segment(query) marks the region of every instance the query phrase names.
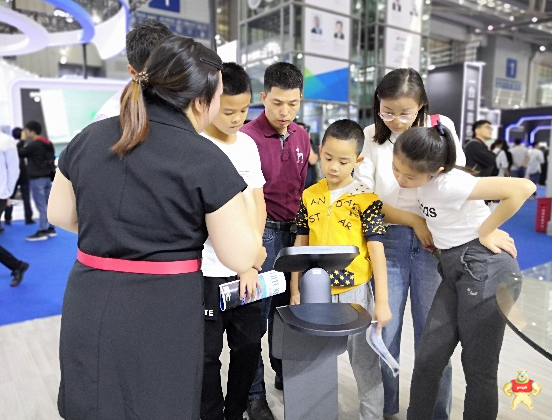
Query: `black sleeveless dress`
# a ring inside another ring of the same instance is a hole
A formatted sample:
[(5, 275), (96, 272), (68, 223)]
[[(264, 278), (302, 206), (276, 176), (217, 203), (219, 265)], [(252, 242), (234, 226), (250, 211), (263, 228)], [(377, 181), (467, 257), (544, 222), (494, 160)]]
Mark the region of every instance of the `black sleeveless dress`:
[[(201, 272), (173, 275), (132, 274), (92, 269), (76, 261), (69, 276), (63, 304), (60, 345), (61, 382), (58, 403), (59, 412), (66, 420), (195, 420), (199, 419), (203, 358), (203, 277)], [(78, 245), (83, 252), (96, 256), (130, 260), (171, 261), (199, 258), (207, 235), (205, 215), (218, 209), (247, 187), (242, 178), (219, 148), (199, 135), (184, 115), (163, 104), (147, 103), (150, 125), (148, 139), (122, 159), (108, 150), (120, 137), (121, 131), (117, 117), (91, 124), (74, 138), (60, 156), (59, 169), (72, 184), (75, 193), (79, 224)]]

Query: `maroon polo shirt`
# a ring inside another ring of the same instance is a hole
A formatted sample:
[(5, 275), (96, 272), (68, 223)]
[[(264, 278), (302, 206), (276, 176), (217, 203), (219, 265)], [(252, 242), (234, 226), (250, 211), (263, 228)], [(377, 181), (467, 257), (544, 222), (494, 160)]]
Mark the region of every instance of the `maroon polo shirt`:
[(298, 211), (306, 177), (310, 150), (310, 141), (308, 133), (295, 123), (291, 123), (287, 129), (289, 135), (285, 140), (282, 147), (280, 135), (269, 123), (263, 111), (258, 117), (242, 127), (241, 131), (251, 136), (257, 145), (261, 161), (261, 166), (266, 182), (263, 188), (268, 218), (277, 221), (293, 221)]

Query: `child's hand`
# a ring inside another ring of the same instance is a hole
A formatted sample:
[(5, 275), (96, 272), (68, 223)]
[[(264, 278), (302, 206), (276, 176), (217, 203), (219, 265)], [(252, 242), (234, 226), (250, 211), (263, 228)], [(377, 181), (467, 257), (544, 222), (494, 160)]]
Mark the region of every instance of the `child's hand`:
[(423, 247), (426, 248), (433, 246), (433, 240), (432, 235), (427, 226), (426, 220), (421, 217), (417, 218), (417, 222), (412, 225), (414, 232), (422, 244)]
[(262, 287), (258, 277), (258, 271), (252, 268), (246, 272), (239, 275), (240, 281), (240, 298), (244, 299), (246, 303), (256, 299), (257, 295), (257, 286), (262, 293)]
[(517, 250), (515, 246), (513, 238), (510, 237), (508, 233), (499, 229), (497, 229), (489, 234), (484, 236), (480, 236), (479, 239), (480, 243), (494, 253), (501, 253), (503, 249), (505, 251), (515, 258), (517, 255)]
[(373, 321), (378, 321), (377, 329), (377, 333), (381, 333), (382, 328), (389, 323), (392, 318), (392, 314), (388, 304), (376, 304), (374, 307)]
[(257, 270), (259, 273), (262, 269), (262, 266), (264, 262), (267, 257), (267, 253), (265, 247), (261, 246), (256, 260), (253, 266), (253, 268)]
[(290, 305), (299, 305), (300, 303), (300, 293), (295, 293), (297, 294), (291, 294), (290, 299)]

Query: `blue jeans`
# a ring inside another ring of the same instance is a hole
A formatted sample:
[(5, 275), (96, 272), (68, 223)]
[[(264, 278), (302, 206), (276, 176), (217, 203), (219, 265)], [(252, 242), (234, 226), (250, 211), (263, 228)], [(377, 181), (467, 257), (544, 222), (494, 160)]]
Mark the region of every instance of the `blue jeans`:
[(32, 179), (29, 181), (33, 199), (39, 213), (39, 230), (44, 230), (48, 229), (49, 225), (47, 217), (47, 212), (48, 200), (52, 184), (50, 177), (42, 177), (40, 178)]
[[(407, 298), (410, 289), (411, 310), (413, 322), (415, 347), (417, 347), (434, 297), (441, 280), (437, 267), (438, 261), (432, 254), (425, 250), (416, 236), (412, 228), (398, 225), (391, 225), (384, 236), (383, 241), (387, 261), (388, 279), (388, 297), (392, 318), (389, 324), (383, 328), (382, 334), (384, 342), (395, 359), (399, 362), (402, 327), (404, 312)], [(394, 377), (388, 365), (382, 364), (382, 376), (384, 387), (384, 416), (390, 416), (399, 412), (399, 377)], [(452, 369), (450, 361), (443, 373), (440, 385), (440, 392), (435, 411), (434, 420), (449, 420), (452, 397), (451, 383), (452, 379)]]
[(512, 177), (523, 178), (525, 175), (526, 168), (524, 167), (520, 167), (515, 169), (512, 168), (510, 171), (510, 176)]
[[(261, 338), (267, 331), (267, 320), (268, 322), (268, 327), (269, 357), (272, 368), (278, 376), (282, 377), (282, 360), (272, 357), (272, 330), (275, 307), (289, 305), (290, 294), (289, 289), (290, 274), (286, 272), (286, 292), (263, 300), (263, 304), (261, 316)], [(277, 231), (273, 229), (265, 228), (263, 235), (263, 245), (266, 249), (267, 253), (267, 257), (262, 267), (262, 272), (268, 271), (272, 270), (277, 256), (281, 249), (294, 245), (295, 238), (295, 234), (288, 231)], [(260, 355), (257, 369), (249, 394), (249, 400), (266, 398), (266, 389), (264, 379), (264, 367), (262, 355)]]

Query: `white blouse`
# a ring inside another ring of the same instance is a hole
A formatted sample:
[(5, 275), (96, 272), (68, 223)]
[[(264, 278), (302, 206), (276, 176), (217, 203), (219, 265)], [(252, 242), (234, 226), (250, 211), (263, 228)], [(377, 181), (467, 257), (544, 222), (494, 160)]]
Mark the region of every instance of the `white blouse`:
[[(391, 133), (390, 140), (381, 145), (373, 141), (375, 133), (375, 125), (373, 124), (364, 129), (365, 140), (363, 149), (360, 155), (364, 156), (364, 160), (354, 172), (354, 177), (373, 190), (379, 196), (383, 203), (389, 204), (392, 207), (422, 215), (418, 207), (416, 189), (401, 189), (393, 174), (392, 167), (393, 152), (394, 144), (399, 134)], [(454, 123), (446, 116), (440, 115), (440, 120), (442, 124), (450, 130), (456, 145), (456, 165), (465, 167), (466, 159), (455, 130)], [(430, 117), (428, 116), (425, 126), (430, 126)]]

